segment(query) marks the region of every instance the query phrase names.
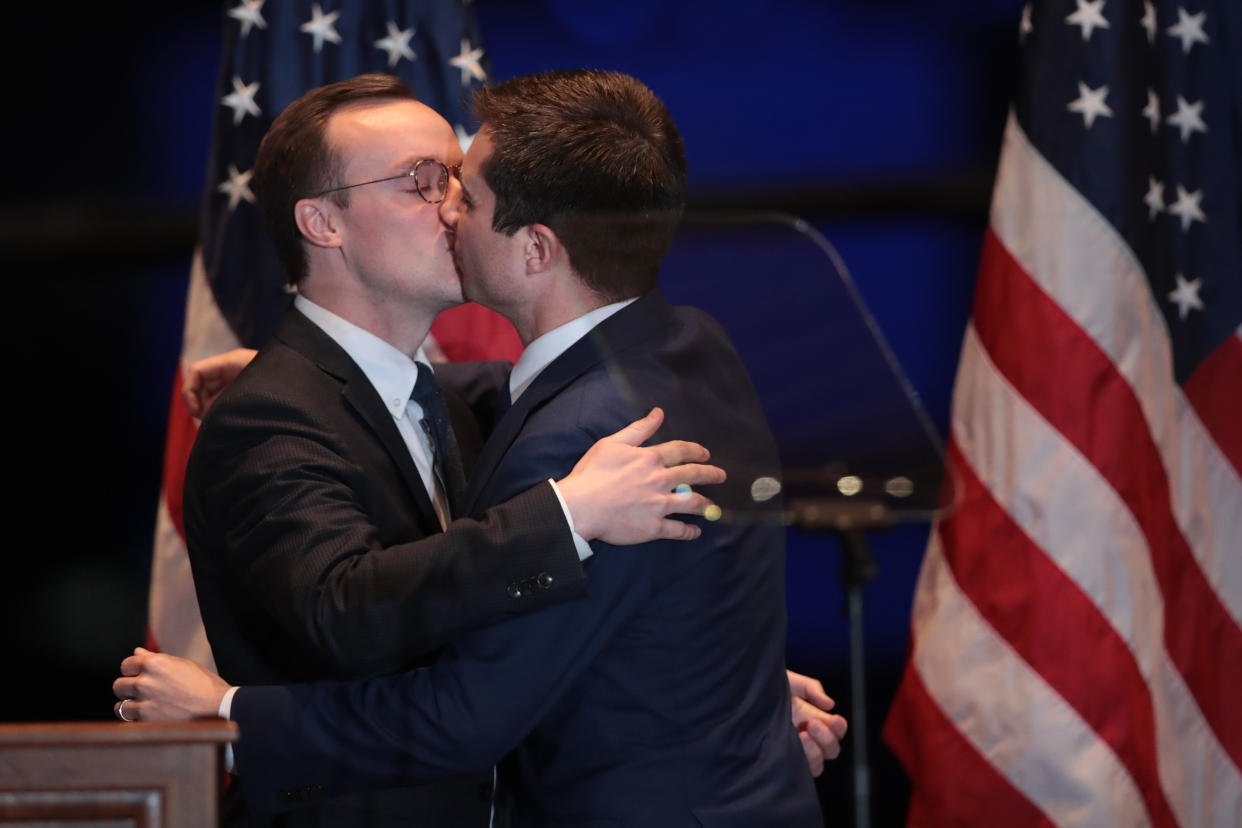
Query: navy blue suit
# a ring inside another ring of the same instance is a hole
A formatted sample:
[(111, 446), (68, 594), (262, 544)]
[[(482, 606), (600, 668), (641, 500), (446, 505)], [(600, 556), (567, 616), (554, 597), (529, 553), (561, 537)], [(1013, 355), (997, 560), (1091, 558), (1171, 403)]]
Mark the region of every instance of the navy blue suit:
[[(597, 543), (588, 568), (588, 597), (467, 634), (431, 668), (364, 682), (242, 689), (234, 699), (233, 717), (242, 727), (236, 755), (252, 808), (271, 809), (307, 790), (339, 791), (478, 772), (504, 757), (498, 806), (513, 825), (820, 825), (821, 819), (810, 775), (793, 726), (784, 667), (785, 624), (783, 528), (752, 509), (750, 482), (779, 471), (776, 450), (746, 371), (720, 327), (702, 312), (673, 308), (655, 291), (612, 316), (549, 365), (500, 421), (476, 465), (468, 495), (475, 511), (525, 489), (538, 479), (563, 476), (594, 442), (660, 404), (667, 416), (661, 439), (678, 438), (701, 441), (731, 478), (709, 493), (726, 511), (698, 540), (613, 549)], [(546, 585), (534, 577), (514, 586), (537, 591)]]

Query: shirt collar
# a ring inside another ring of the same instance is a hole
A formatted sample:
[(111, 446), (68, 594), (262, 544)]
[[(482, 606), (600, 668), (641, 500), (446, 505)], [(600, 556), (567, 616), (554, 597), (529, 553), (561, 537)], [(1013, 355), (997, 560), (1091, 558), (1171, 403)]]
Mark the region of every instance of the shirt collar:
[(599, 307), (542, 335), (527, 345), (511, 373), (509, 382), (511, 401), (515, 402), (542, 370), (600, 323), (637, 299), (637, 297)]
[(294, 298), (294, 306), (338, 344), (361, 369), (378, 393), (385, 406), (396, 420), (404, 416), (417, 376), (417, 361), (431, 366), (423, 348), (419, 348), (412, 359), (393, 345), (309, 300), (301, 293)]

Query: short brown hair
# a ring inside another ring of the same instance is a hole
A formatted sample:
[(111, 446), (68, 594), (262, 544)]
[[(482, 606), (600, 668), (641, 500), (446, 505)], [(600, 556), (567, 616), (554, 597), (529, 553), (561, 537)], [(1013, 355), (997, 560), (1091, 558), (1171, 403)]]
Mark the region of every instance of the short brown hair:
[(475, 114), (494, 139), (494, 152), (481, 169), (484, 179), (497, 198), (492, 229), (511, 235), (523, 226), (539, 223), (554, 229), (567, 251), (574, 269), (590, 289), (610, 302), (639, 295), (656, 286), (660, 262), (668, 251), (685, 202), (686, 163), (682, 139), (668, 110), (649, 88), (631, 76), (613, 72), (578, 70), (540, 73), (518, 77), (474, 92)]
[[(415, 93), (405, 82), (391, 75), (373, 73), (314, 88), (288, 105), (274, 121), (260, 144), (254, 167), (253, 189), (269, 232), (272, 237), (289, 283), (296, 285), (306, 276), (308, 261), (302, 238), (294, 217), (294, 206), (298, 200), (339, 185), (340, 161), (325, 140), (326, 126), (332, 114), (345, 105), (362, 101), (393, 99), (416, 99)], [(342, 191), (331, 196), (341, 207), (348, 206), (348, 191)]]

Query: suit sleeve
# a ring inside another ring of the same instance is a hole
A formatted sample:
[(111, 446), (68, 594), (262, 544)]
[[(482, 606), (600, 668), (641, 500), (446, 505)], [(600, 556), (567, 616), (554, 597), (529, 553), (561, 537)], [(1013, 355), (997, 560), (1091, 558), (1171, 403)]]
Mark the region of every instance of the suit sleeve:
[[(231, 710), (243, 733), (236, 752), (243, 790), (252, 809), (262, 814), (287, 807), (307, 793), (327, 795), (484, 771), (513, 749), (568, 695), (599, 652), (628, 623), (651, 593), (651, 571), (642, 561), (669, 552), (653, 544), (590, 558), (590, 597), (472, 632), (458, 640), (432, 667), (362, 682), (243, 688), (237, 693)], [(526, 441), (510, 462), (520, 470), (555, 474), (557, 462), (570, 462), (590, 445), (591, 438), (583, 433), (580, 441), (562, 436), (538, 446)], [(606, 545), (595, 543), (596, 552), (606, 552)]]
[[(186, 474), (196, 491), (186, 502), (187, 532), (210, 520), (225, 528), (220, 561), (254, 594), (261, 597), (281, 628), (321, 658), (327, 676), (363, 675), (400, 669), (466, 630), (584, 594), (586, 581), (561, 506), (549, 484), (533, 485), (476, 520), (456, 520), (444, 531), (410, 543), (386, 546), (358, 497), (365, 471), (352, 463), (329, 429), (294, 407), (280, 412), (280, 432), (255, 425), (272, 421), (271, 407), (258, 412), (243, 402), (231, 405), (229, 415), (206, 423)], [(518, 586), (534, 579), (549, 584), (547, 589), (523, 590)]]

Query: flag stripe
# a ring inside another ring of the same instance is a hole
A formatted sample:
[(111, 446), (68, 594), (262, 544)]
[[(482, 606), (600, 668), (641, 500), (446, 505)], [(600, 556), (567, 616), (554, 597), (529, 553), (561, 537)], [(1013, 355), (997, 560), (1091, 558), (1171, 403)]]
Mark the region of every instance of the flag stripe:
[(431, 337), (444, 361), (506, 360), (516, 362), (522, 351), (520, 340), (512, 324), (495, 312), (473, 302), (469, 302), (439, 313), (431, 327)]
[[(1140, 265), (1109, 223), (1040, 156), (1011, 115), (1006, 131), (992, 209), (992, 226), (1000, 241), (1030, 278), (1096, 343), (1133, 390), (1168, 477), (1173, 514), (1199, 565), (1237, 624), (1242, 618), (1242, 555), (1237, 554), (1238, 538), (1242, 537), (1242, 480), (1218, 450), (1173, 378), (1172, 357), (1164, 321), (1153, 301)], [(1065, 359), (1057, 358), (1058, 367), (1071, 367)]]
[(157, 514), (151, 581), (149, 593), (149, 619), (146, 643), (151, 649), (178, 654), (214, 670), (214, 662), (202, 623), (183, 538), (176, 528), (165, 501), (161, 498)]
[(937, 719), (915, 692), (920, 681), (937, 709), (1055, 824), (1242, 826), (1242, 718), (1234, 701), (1242, 674), (1242, 430), (1242, 252), (1237, 233), (1242, 212), (1239, 105), (1242, 7), (1234, 0), (1200, 0), (1190, 6), (1171, 0), (1032, 0), (1021, 11), (1018, 91), (1006, 125), (972, 314), (955, 386), (949, 445), (952, 499), (934, 528), (916, 595), (912, 652), (890, 739), (907, 764), (928, 824), (1001, 824), (963, 797), (964, 781), (936, 776), (948, 790), (929, 795), (927, 765), (953, 760)]
[(1242, 427), (1238, 424), (1242, 415), (1242, 331), (1230, 336), (1205, 358), (1184, 387), (1187, 399), (1237, 473), (1242, 474)]
[[(885, 725), (885, 736), (906, 766), (916, 769), (918, 784), (913, 790), (909, 808), (908, 825), (920, 828), (947, 825), (983, 824), (1035, 828), (1053, 825), (1043, 813), (1005, 779), (945, 716), (928, 692), (917, 671), (911, 670), (904, 675), (896, 697), (898, 701)], [(918, 733), (918, 740), (901, 738), (903, 732)]]
[[(1235, 703), (1236, 688), (1242, 685), (1242, 632), (1198, 567), (1170, 509), (1170, 490), (1160, 456), (1147, 430), (1139, 403), (1110, 360), (1055, 303), (1032, 282), (991, 233), (987, 233), (976, 295), (975, 323), (980, 339), (1001, 372), (1034, 407), (1094, 464), (1131, 510), (1147, 539), (1158, 582), (1168, 607), (1164, 641), (1209, 721), (1235, 762), (1242, 765), (1242, 712)], [(1052, 341), (1061, 358), (1055, 361), (1044, 359), (1041, 344)]]
[(184, 528), (182, 520), (182, 505), (185, 464), (197, 432), (197, 428), (187, 409), (181, 394), (182, 388), (182, 371), (179, 365), (174, 377), (165, 445), (162, 484), (163, 490), (162, 495), (178, 537), (184, 542)]
[(239, 347), (240, 343), (219, 311), (206, 276), (201, 251), (196, 249), (191, 265), (181, 360), (175, 373), (164, 459), (164, 475), (155, 538), (149, 591), (147, 643), (151, 648), (188, 658), (214, 670), (214, 660), (202, 624), (185, 542), (181, 505), (185, 467), (197, 428), (181, 396), (182, 373), (189, 362)]
[[(944, 559), (938, 530), (931, 538), (915, 596), (913, 665), (936, 704), (980, 753), (1055, 823), (1063, 826), (1150, 825), (1133, 779), (1094, 730), (990, 627), (960, 589)], [(985, 707), (975, 703), (981, 697), (989, 700)], [(981, 824), (978, 814), (967, 824)]]
[[(1171, 826), (1176, 824), (1158, 778), (1152, 705), (1148, 690), (1130, 651), (1087, 596), (1026, 537), (1003, 508), (992, 499), (951, 442), (949, 463), (954, 466), (963, 504), (970, 507), (970, 515), (946, 519), (939, 525), (943, 554), (961, 588), (988, 624), (1109, 744), (1140, 790), (1152, 826)], [(1057, 613), (1063, 623), (1053, 630), (1033, 628), (1032, 621), (1047, 612)], [(1058, 470), (1053, 463), (1033, 474), (1054, 475)], [(1112, 681), (1100, 686), (1097, 675), (1111, 675)]]
[[(1225, 813), (1238, 808), (1237, 791), (1242, 791), (1242, 778), (1208, 725), (1163, 645), (1165, 609), (1144, 537), (1134, 517), (1098, 470), (1024, 400), (997, 370), (971, 328), (967, 334), (955, 390), (954, 451), (985, 488), (991, 498), (961, 503), (961, 512), (944, 522), (967, 526), (975, 518), (988, 527), (1011, 519), (1040, 551), (1084, 592), (1129, 652), (1124, 659), (1139, 672), (1148, 689), (1130, 700), (1142, 710), (1139, 717), (1120, 709), (1107, 712), (1128, 728), (1139, 727), (1154, 714), (1156, 758), (1163, 790), (1181, 825), (1202, 824), (1203, 813)], [(1099, 675), (1126, 675), (1104, 667), (1098, 639), (1079, 639), (1087, 625), (1074, 619), (1072, 599), (1065, 606), (1044, 597), (1027, 603), (1025, 623), (1061, 641), (1063, 667), (1034, 665), (1051, 676), (1066, 668), (1095, 683), (1100, 699), (1091, 704), (1107, 704), (1115, 694), (1112, 685), (1098, 683)], [(989, 561), (1023, 546), (1024, 538), (1002, 543), (996, 535), (979, 532), (978, 548), (963, 542), (963, 555), (988, 556)], [(987, 583), (979, 577), (966, 590), (981, 607), (989, 602)], [(1150, 743), (1147, 733), (1135, 730), (1118, 736)], [(1004, 571), (991, 572), (999, 589), (1008, 581)], [(1039, 618), (1056, 617), (1058, 624), (1039, 626)], [(1004, 513), (990, 515), (992, 498)], [(1012, 593), (1020, 595), (1022, 584), (1010, 584)], [(1080, 713), (1088, 706), (1075, 700)], [(1133, 674), (1125, 684), (1134, 689)]]
[(227, 322), (217, 303), (204, 266), (201, 248), (196, 248), (191, 266), (190, 279), (187, 295), (186, 320), (183, 338), (182, 363), (186, 365), (203, 358), (239, 348), (242, 344)]

